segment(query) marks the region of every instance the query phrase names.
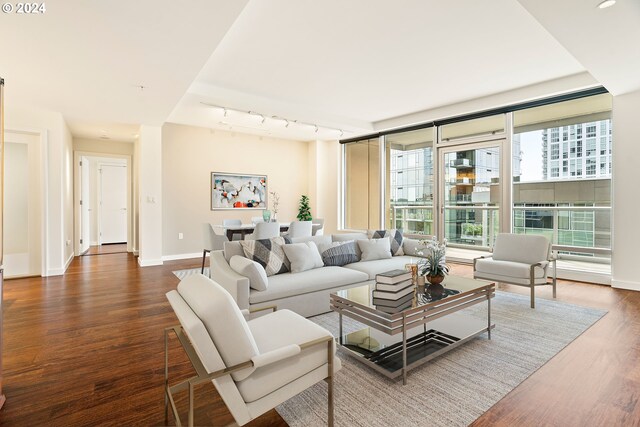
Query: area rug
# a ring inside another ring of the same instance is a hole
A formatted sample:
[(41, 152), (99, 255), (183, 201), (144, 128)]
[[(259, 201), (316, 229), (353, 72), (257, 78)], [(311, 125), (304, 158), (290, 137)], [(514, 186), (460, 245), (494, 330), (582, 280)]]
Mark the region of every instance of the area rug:
[[(187, 277), (193, 274), (199, 274), (201, 270), (201, 268), (195, 268), (193, 269), (189, 269), (177, 270), (172, 272), (178, 279), (182, 280)], [(204, 269), (204, 273), (203, 274), (208, 277), (209, 277), (209, 267), (205, 267)]]
[[(606, 311), (537, 298), (535, 311), (529, 307), (529, 297), (498, 291), (492, 303), (492, 320), (496, 325), (490, 341), (483, 335), (409, 372), (407, 385), (402, 386), (402, 380), (392, 381), (338, 351), (343, 367), (335, 376), (335, 425), (344, 426), (467, 426), (538, 369), (602, 317)], [(326, 426), (327, 402), (326, 383), (322, 381), (276, 408), (289, 426)], [(336, 335), (338, 331), (338, 318), (335, 312), (310, 318)], [(482, 304), (464, 310), (470, 314), (486, 320), (486, 304)], [(344, 317), (344, 331), (348, 333), (363, 328), (360, 323)]]

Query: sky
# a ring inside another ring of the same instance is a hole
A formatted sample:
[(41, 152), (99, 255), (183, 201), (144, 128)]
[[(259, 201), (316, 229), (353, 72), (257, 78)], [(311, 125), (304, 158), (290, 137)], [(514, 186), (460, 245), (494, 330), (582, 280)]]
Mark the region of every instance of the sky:
[(539, 181), (543, 179), (542, 170), (542, 130), (538, 130), (520, 134), (521, 147), (520, 149), (522, 153), (521, 170), (520, 182)]

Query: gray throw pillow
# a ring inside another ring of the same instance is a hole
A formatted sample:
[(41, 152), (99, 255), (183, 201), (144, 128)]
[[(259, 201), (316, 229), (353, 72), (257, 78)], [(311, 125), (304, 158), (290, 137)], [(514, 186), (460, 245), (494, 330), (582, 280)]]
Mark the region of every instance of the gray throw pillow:
[(343, 266), (347, 264), (353, 263), (358, 261), (358, 258), (356, 254), (356, 245), (355, 241), (347, 241), (343, 242), (335, 242), (328, 244), (320, 245), (320, 251), (324, 265), (327, 266)]
[(283, 249), (290, 262), (292, 273), (297, 273), (325, 266), (315, 243), (311, 241), (307, 241), (309, 242), (288, 244), (283, 246)]
[(267, 290), (268, 280), (266, 272), (262, 265), (257, 262), (240, 255), (235, 255), (231, 257), (230, 266), (233, 270), (239, 274), (248, 278), (249, 279), (250, 287), (261, 292)]
[(377, 238), (379, 239), (363, 240), (359, 240), (358, 243), (362, 252), (361, 261), (369, 261), (383, 259), (387, 259), (392, 257), (390, 246), (390, 240), (386, 238)]
[(403, 249), (403, 242), (404, 238), (401, 230), (395, 229), (391, 229), (389, 230), (368, 230), (368, 234), (369, 238), (374, 239), (388, 238), (390, 241), (390, 251), (393, 256), (401, 256), (405, 254), (405, 252)]
[(289, 271), (289, 263), (282, 248), (285, 243), (285, 240), (282, 236), (269, 239), (253, 240), (244, 240), (240, 242), (244, 251), (246, 257), (260, 264), (265, 269), (267, 276), (271, 276)]

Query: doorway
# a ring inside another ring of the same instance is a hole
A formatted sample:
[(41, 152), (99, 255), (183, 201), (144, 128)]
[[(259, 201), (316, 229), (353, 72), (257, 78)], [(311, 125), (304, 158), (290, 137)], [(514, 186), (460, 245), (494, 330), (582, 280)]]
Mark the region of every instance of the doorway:
[(75, 153), (78, 159), (76, 176), (78, 184), (76, 191), (78, 197), (77, 216), (77, 234), (79, 238), (76, 243), (77, 255), (100, 255), (127, 252), (130, 241), (130, 184), (131, 180), (129, 160), (123, 156), (117, 157), (96, 156), (85, 153)]
[(4, 277), (9, 278), (41, 275), (43, 271), (43, 241), (42, 224), (43, 220), (42, 203), (41, 146), (40, 134), (28, 132), (11, 131), (7, 130), (5, 134), (4, 161), (4, 198), (11, 203), (4, 203)]
[(502, 217), (503, 195), (500, 187), (504, 177), (503, 156), (503, 145), (505, 140), (491, 141), (448, 146), (438, 148), (439, 183), (439, 239), (446, 238), (449, 247), (478, 251), (487, 251), (492, 248), (496, 237), (502, 226)]

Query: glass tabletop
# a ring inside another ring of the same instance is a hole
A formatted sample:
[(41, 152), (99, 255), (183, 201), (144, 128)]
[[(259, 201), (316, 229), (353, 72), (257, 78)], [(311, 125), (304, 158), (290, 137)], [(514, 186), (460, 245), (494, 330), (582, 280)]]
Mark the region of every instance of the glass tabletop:
[(370, 308), (390, 314), (398, 313), (413, 308), (429, 304), (437, 305), (437, 302), (458, 294), (479, 289), (490, 284), (491, 282), (456, 276), (447, 275), (440, 286), (430, 286), (427, 282), (424, 292), (419, 292), (415, 285), (409, 293), (398, 298), (393, 299), (377, 297), (375, 283), (358, 287), (342, 290), (335, 292), (337, 296)]

